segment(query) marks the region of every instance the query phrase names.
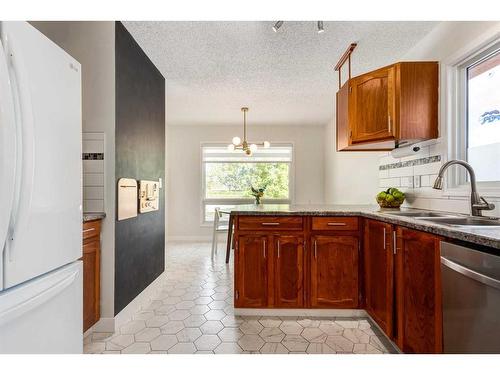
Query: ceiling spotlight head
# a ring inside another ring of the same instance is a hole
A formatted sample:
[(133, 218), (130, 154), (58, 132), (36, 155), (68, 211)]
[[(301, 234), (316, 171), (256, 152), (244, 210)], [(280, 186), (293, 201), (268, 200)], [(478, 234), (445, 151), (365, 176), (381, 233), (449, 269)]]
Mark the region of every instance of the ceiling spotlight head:
[(264, 141), (263, 144), (264, 148), (269, 148), (270, 146), (270, 142), (268, 141)]
[(241, 143), (241, 139), (239, 137), (235, 136), (234, 138), (233, 136), (232, 142), (234, 146), (236, 146), (240, 144)]
[(317, 21), (317, 25), (318, 31), (316, 32), (321, 33), (323, 33), (324, 32), (323, 21)]
[(274, 32), (277, 32), (282, 25), (284, 21), (277, 21), (273, 26), (272, 28)]

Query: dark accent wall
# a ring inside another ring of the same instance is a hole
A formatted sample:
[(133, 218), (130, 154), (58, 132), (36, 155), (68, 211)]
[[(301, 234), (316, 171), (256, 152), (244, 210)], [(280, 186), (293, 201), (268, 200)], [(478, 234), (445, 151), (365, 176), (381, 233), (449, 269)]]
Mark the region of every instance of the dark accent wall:
[[(165, 82), (164, 78), (126, 29), (121, 22), (116, 22), (115, 36), (116, 92), (115, 173), (116, 181), (122, 177), (151, 180), (164, 179), (165, 162)], [(164, 271), (165, 219), (164, 189), (160, 189), (160, 207), (158, 211), (140, 214), (137, 217), (115, 222), (115, 315), (120, 311)]]

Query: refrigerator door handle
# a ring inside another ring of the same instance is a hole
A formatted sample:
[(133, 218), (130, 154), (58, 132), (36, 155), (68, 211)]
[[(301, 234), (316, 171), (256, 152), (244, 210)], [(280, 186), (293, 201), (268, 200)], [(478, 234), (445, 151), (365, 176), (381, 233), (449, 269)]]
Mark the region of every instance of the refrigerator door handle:
[(32, 295), (27, 298), (12, 306), (9, 306), (5, 309), (0, 310), (0, 326), (7, 323), (12, 320), (39, 306), (57, 295), (74, 282), (80, 271), (76, 270), (68, 275), (67, 273), (63, 275), (56, 280), (45, 287), (41, 291), (37, 291), (36, 294)]
[[(0, 253), (3, 253), (8, 233), (12, 208), (14, 197), (14, 190), (16, 175), (16, 156), (17, 152), (16, 145), (16, 139), (15, 112), (11, 82), (9, 74), (7, 58), (1, 38), (0, 41), (0, 121), (1, 125), (0, 130), (0, 181), (2, 181), (0, 185)], [(2, 258), (0, 254), (0, 291), (2, 288), (3, 279), (2, 274), (3, 269), (2, 264)]]
[(7, 36), (4, 40), (5, 53), (7, 56), (7, 66), (9, 73), (12, 89), (12, 94), (14, 101), (15, 129), (16, 139), (16, 168), (14, 188), (14, 198), (10, 218), (9, 231), (5, 247), (7, 252), (6, 259), (11, 262), (14, 260), (15, 238), (15, 234), (17, 230), (23, 223), (23, 218), (22, 211), (26, 212), (30, 210), (32, 197), (32, 190), (34, 174), (34, 122), (32, 109), (31, 96), (27, 79), (22, 68), (22, 62), (12, 40)]

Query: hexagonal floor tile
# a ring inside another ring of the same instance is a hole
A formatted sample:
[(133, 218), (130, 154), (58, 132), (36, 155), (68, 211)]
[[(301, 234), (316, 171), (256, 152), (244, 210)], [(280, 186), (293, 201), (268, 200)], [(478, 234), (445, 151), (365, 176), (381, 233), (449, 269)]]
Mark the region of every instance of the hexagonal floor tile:
[(322, 321), (319, 326), (319, 328), (329, 336), (342, 335), (344, 328), (332, 321)]
[(299, 324), (303, 327), (306, 328), (318, 328), (321, 322), (320, 320), (307, 318), (301, 318), (296, 322)]
[(179, 342), (193, 342), (203, 334), (199, 328), (185, 328), (176, 334), (177, 338)]
[(191, 300), (185, 300), (181, 302), (180, 302), (175, 305), (176, 309), (189, 309), (195, 306), (195, 303)]
[(358, 322), (357, 320), (347, 319), (340, 319), (340, 318), (335, 320), (335, 323), (339, 325), (344, 328), (358, 328), (359, 323)]
[(203, 335), (197, 339), (194, 343), (198, 351), (199, 350), (214, 350), (221, 342), (221, 341), (217, 335)]
[(213, 289), (203, 289), (197, 293), (201, 296), (203, 296), (207, 297), (211, 296), (216, 293)]
[(185, 328), (185, 327), (182, 321), (170, 321), (161, 327), (160, 329), (163, 334), (175, 334)]
[(168, 351), (169, 354), (193, 354), (196, 352), (196, 348), (194, 344), (192, 343), (179, 343), (175, 345), (170, 349)]
[(163, 305), (154, 311), (155, 315), (167, 315), (172, 312), (176, 310), (175, 306), (173, 305)]
[(221, 310), (228, 306), (227, 302), (218, 300), (216, 301), (214, 301), (208, 304), (208, 307), (213, 310)]
[(210, 296), (214, 300), (224, 300), (228, 298), (229, 297), (227, 293), (220, 293), (218, 292)]
[(169, 320), (174, 320), (172, 321), (179, 320), (183, 320), (187, 318), (191, 315), (188, 310), (176, 310), (167, 315)]
[(370, 336), (361, 330), (354, 328), (356, 329), (346, 328), (343, 333), (343, 337), (347, 338), (355, 344), (368, 344), (370, 340)]
[(335, 354), (336, 352), (331, 347), (324, 343), (310, 343), (306, 351), (309, 354)]
[(295, 321), (289, 320), (283, 322), (279, 327), (285, 334), (290, 335), (298, 335), (302, 332), (303, 328), (302, 326)]
[(110, 342), (116, 345), (122, 349), (130, 345), (134, 342), (134, 335), (130, 334), (122, 335), (124, 334), (119, 334), (111, 338)]
[(236, 342), (240, 339), (243, 334), (239, 329), (240, 328), (234, 328), (226, 327), (219, 332), (218, 335), (224, 343), (225, 342)]
[(150, 342), (152, 351), (153, 350), (168, 350), (176, 344), (178, 343), (177, 338), (175, 335), (161, 335), (156, 338)]
[(134, 334), (140, 331), (146, 327), (144, 321), (140, 320), (135, 320), (137, 321), (131, 321), (127, 323), (120, 327), (120, 332), (123, 334)]
[(146, 328), (136, 334), (135, 335), (135, 341), (138, 342), (149, 342), (161, 334), (160, 329), (158, 328)]
[(328, 336), (326, 343), (328, 345), (334, 350), (337, 352), (352, 352), (354, 347), (354, 344), (349, 340), (342, 336)]
[(220, 321), (208, 321), (204, 323), (204, 324), (200, 326), (201, 331), (205, 334), (214, 334), (214, 335), (221, 331), (224, 327)]
[(85, 345), (84, 346), (83, 350), (85, 354), (98, 354), (103, 352), (106, 348), (106, 343), (104, 342), (92, 342)]
[(257, 321), (259, 320), (252, 320), (250, 321), (246, 320), (246, 321), (242, 323), (239, 327), (244, 334), (256, 334), (260, 333), (263, 329), (264, 327)]
[(358, 354), (382, 354), (382, 352), (370, 344), (358, 343), (359, 344), (354, 344), (353, 353)]
[(183, 321), (185, 326), (188, 327), (199, 327), (208, 320), (203, 316), (205, 315), (191, 315)]
[(133, 319), (134, 320), (146, 320), (151, 318), (154, 316), (154, 312), (150, 311), (139, 311), (138, 313), (134, 314)]
[(259, 334), (265, 342), (270, 342), (277, 343), (281, 342), (285, 335), (279, 328), (275, 327), (271, 328), (264, 328)]
[(308, 341), (312, 343), (322, 343), (326, 341), (327, 335), (327, 334), (320, 329), (318, 328), (304, 328), (301, 334), (301, 336), (305, 338)]
[(238, 344), (243, 350), (248, 351), (257, 351), (261, 349), (265, 343), (261, 337), (259, 335), (255, 334), (245, 334), (238, 340)]
[(196, 305), (189, 310), (191, 314), (196, 315), (204, 314), (209, 311), (210, 311), (210, 308), (206, 305)]
[(208, 320), (215, 320), (219, 321), (227, 315), (221, 310), (212, 310), (204, 314), (205, 318)]
[(215, 354), (239, 354), (243, 352), (241, 348), (237, 343), (233, 342), (222, 342), (222, 343), (218, 345), (216, 349), (214, 350)]
[(243, 323), (245, 322), (243, 318), (239, 316), (234, 316), (228, 315), (221, 320), (222, 324), (226, 327), (238, 327)]
[(140, 342), (142, 343), (135, 343), (129, 346), (121, 351), (122, 354), (146, 354), (150, 352), (151, 348), (149, 343), (144, 343)]
[(282, 322), (283, 321), (279, 318), (273, 317), (265, 317), (261, 319), (260, 318), (259, 322), (263, 327), (268, 328), (275, 328), (280, 326)]
[(145, 321), (147, 327), (160, 327), (167, 323), (169, 320), (169, 318), (165, 315), (157, 315)]
[(282, 343), (289, 351), (294, 352), (305, 352), (309, 344), (309, 342), (301, 336), (299, 335), (286, 335), (282, 342)]
[(206, 305), (212, 302), (213, 301), (211, 297), (206, 296), (204, 297), (200, 297), (194, 300), (195, 304)]
[(260, 349), (260, 353), (265, 354), (285, 354), (289, 353), (289, 352), (283, 344), (279, 343), (265, 343), (263, 347)]

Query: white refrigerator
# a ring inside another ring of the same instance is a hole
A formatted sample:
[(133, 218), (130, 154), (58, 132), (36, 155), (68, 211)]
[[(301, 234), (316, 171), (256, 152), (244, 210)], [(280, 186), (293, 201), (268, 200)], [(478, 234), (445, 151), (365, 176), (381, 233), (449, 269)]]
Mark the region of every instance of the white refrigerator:
[(82, 173), (81, 140), (81, 65), (27, 22), (0, 22), (0, 217), (0, 353), (82, 353), (82, 264), (79, 260), (82, 255)]

